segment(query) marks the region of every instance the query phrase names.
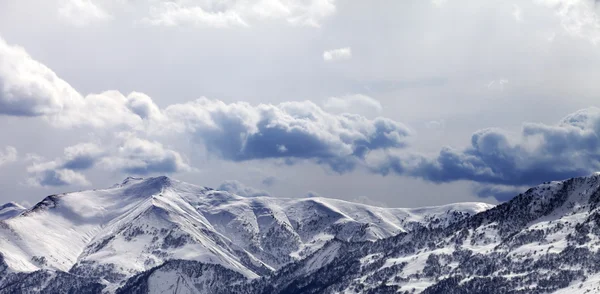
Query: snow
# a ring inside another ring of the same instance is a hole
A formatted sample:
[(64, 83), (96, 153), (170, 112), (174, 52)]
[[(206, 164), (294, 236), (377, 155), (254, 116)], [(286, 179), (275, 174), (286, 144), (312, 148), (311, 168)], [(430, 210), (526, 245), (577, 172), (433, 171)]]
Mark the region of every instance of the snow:
[[(384, 208), (325, 198), (309, 198), (305, 199), (265, 197), (247, 198), (185, 183), (164, 177), (148, 178), (130, 178), (108, 189), (78, 192), (49, 196), (29, 210), (13, 204), (0, 207), (0, 217), (7, 208), (19, 212), (0, 221), (0, 249), (10, 270), (18, 272), (32, 272), (40, 269), (73, 270), (110, 272), (128, 277), (173, 259), (191, 260), (222, 265), (251, 279), (260, 276), (257, 269), (273, 271), (288, 263), (307, 257), (335, 238), (352, 241), (370, 241), (393, 236), (416, 225), (427, 225), (436, 219), (443, 225), (454, 220), (453, 212), (472, 214), (491, 208), (490, 204), (466, 203), (434, 207), (408, 209), (402, 208)], [(337, 249), (333, 245), (324, 252), (330, 255), (312, 258), (305, 270), (309, 271), (328, 263)], [(156, 282), (169, 277), (165, 276), (152, 280)]]
[(16, 216), (26, 210), (26, 208), (17, 203), (13, 202), (10, 202), (3, 205), (0, 205), (0, 221), (8, 219)]

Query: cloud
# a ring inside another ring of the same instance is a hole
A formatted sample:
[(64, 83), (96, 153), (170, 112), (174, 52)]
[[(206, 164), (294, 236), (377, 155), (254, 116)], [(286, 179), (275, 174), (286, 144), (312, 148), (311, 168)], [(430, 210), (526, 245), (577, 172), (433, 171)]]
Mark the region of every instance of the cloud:
[[(0, 63), (0, 82), (4, 86), (0, 99), (0, 114), (15, 116), (39, 116), (59, 127), (88, 127), (101, 129), (114, 128), (118, 131), (137, 132), (143, 134), (163, 135), (177, 133), (203, 143), (208, 151), (228, 160), (239, 161), (262, 159), (311, 160), (331, 167), (335, 172), (351, 171), (372, 150), (404, 147), (410, 134), (409, 129), (401, 123), (381, 117), (370, 119), (355, 114), (330, 112), (309, 101), (287, 102), (276, 105), (264, 104), (254, 106), (244, 102), (230, 103), (204, 98), (185, 103), (171, 105), (162, 110), (145, 94), (133, 92), (126, 96), (117, 91), (111, 91), (83, 96), (44, 65), (36, 61), (20, 48), (7, 45), (3, 40), (0, 44), (0, 57), (7, 62)], [(124, 153), (110, 161), (111, 165), (122, 166), (125, 171), (141, 174), (159, 171), (170, 172), (184, 168), (177, 153), (161, 153), (159, 143), (143, 144), (138, 141), (130, 141), (131, 150), (121, 149)], [(368, 96), (357, 95), (344, 98), (332, 98), (328, 104), (328, 108), (356, 108), (358, 104), (378, 111), (381, 107), (378, 102)], [(136, 158), (137, 149), (157, 155), (165, 155), (153, 162), (148, 158)], [(92, 158), (74, 158), (71, 169), (92, 164)]]
[(106, 155), (106, 151), (103, 151), (101, 147), (95, 144), (91, 143), (82, 143), (76, 145), (65, 148), (64, 153), (64, 158), (62, 163), (61, 168), (72, 170), (85, 170), (90, 168), (94, 166), (100, 159)]
[(226, 191), (240, 196), (247, 197), (251, 197), (270, 196), (270, 194), (266, 191), (247, 186), (240, 182), (235, 180), (229, 180), (224, 182), (219, 186), (218, 190)]
[(275, 184), (277, 181), (276, 177), (272, 176), (267, 176), (269, 177), (264, 178), (261, 182), (263, 185), (269, 187)]
[(0, 115), (35, 117), (43, 117), (56, 126), (67, 127), (89, 126), (94, 127), (107, 127), (122, 126), (140, 129), (151, 123), (160, 121), (160, 111), (150, 98), (141, 93), (134, 92), (126, 96), (116, 91), (107, 91), (102, 93), (83, 96), (46, 66), (32, 58), (26, 51), (19, 47), (10, 45), (0, 38)]
[(380, 102), (377, 100), (368, 96), (360, 94), (353, 95), (349, 95), (341, 97), (331, 97), (325, 100), (323, 104), (323, 108), (328, 111), (335, 113), (351, 113), (360, 114), (369, 117), (374, 117), (378, 115), (382, 112), (383, 108)]
[(316, 198), (321, 197), (319, 193), (312, 191), (308, 191), (305, 196), (305, 197), (310, 198)]
[(562, 27), (571, 35), (587, 39), (594, 44), (598, 44), (600, 41), (600, 18), (598, 15), (594, 6), (597, 5), (597, 1), (584, 1), (562, 0), (536, 0), (537, 3), (555, 9), (557, 15), (560, 19)]
[(67, 107), (65, 104), (71, 104), (71, 101), (81, 99), (78, 93), (69, 85), (64, 81), (57, 77), (55, 73), (44, 65), (34, 60), (20, 47), (8, 45), (4, 40), (0, 38), (0, 114), (22, 116), (35, 116), (55, 114)]
[(329, 62), (350, 59), (352, 56), (352, 52), (350, 47), (346, 47), (342, 48), (324, 51), (323, 56), (324, 61)]
[(144, 18), (142, 22), (152, 25), (169, 26), (191, 25), (198, 26), (203, 26), (219, 28), (234, 26), (249, 26), (235, 10), (229, 10), (214, 12), (208, 11), (204, 8), (200, 6), (183, 6), (179, 3), (175, 2), (160, 2), (155, 6), (151, 6), (148, 17)]
[(0, 151), (0, 166), (5, 165), (3, 164), (11, 163), (16, 161), (18, 157), (18, 154), (17, 149), (11, 146), (6, 146), (4, 150), (5, 151)]
[(103, 147), (94, 143), (82, 143), (65, 148), (63, 157), (50, 161), (44, 161), (38, 156), (29, 156), (32, 163), (27, 170), (30, 174), (29, 183), (39, 186), (89, 185), (89, 182), (81, 172), (96, 167), (112, 172), (119, 172), (125, 174), (143, 175), (154, 174), (167, 174), (192, 170), (179, 153), (166, 148), (160, 143), (131, 136), (121, 135), (121, 140), (119, 144), (114, 146), (108, 144)]
[(76, 26), (85, 26), (95, 22), (110, 20), (113, 17), (104, 10), (98, 6), (91, 0), (62, 0), (58, 10), (59, 15), (63, 20)]
[(366, 196), (359, 196), (351, 200), (351, 202), (364, 204), (366, 205), (380, 207), (389, 207), (385, 203), (378, 201), (372, 199)]
[(307, 159), (328, 165), (335, 171), (342, 172), (351, 170), (370, 150), (405, 147), (410, 130), (402, 124), (389, 119), (379, 117), (371, 120), (359, 115), (347, 114), (334, 114), (326, 111), (310, 101), (294, 102), (286, 102), (278, 105), (262, 104), (255, 106), (242, 102), (227, 104), (221, 101), (202, 98), (195, 101), (182, 104), (172, 105), (166, 108), (165, 113), (171, 123), (171, 129), (188, 134), (205, 145), (208, 151), (231, 161), (243, 161), (259, 159)]
[[(336, 11), (335, 0), (309, 0), (303, 1), (271, 0), (267, 1), (261, 0), (240, 1), (228, 0), (197, 0), (177, 1), (165, 0), (143, 1), (132, 1), (109, 0), (102, 1), (104, 8), (98, 6), (96, 0), (63, 0), (59, 9), (59, 14), (65, 21), (78, 26), (84, 26), (94, 22), (120, 18), (131, 22), (155, 26), (166, 26), (170, 27), (185, 26), (217, 28), (248, 27), (256, 23), (268, 21), (283, 21), (287, 24), (301, 26), (319, 27), (323, 19), (327, 18)], [(136, 14), (128, 13), (132, 10), (136, 11)]]
[(58, 161), (50, 161), (48, 162), (35, 162), (27, 168), (27, 171), (30, 175), (28, 183), (33, 186), (65, 186), (69, 185), (78, 186), (86, 186), (91, 184), (82, 173), (61, 167), (62, 163)]
[(178, 152), (165, 148), (161, 143), (154, 141), (150, 141), (134, 137), (129, 137), (123, 143), (113, 154), (102, 159), (102, 164), (112, 170), (117, 170), (123, 173), (130, 174), (140, 175), (173, 173), (191, 170), (191, 167), (187, 164), (183, 158)]
[(473, 133), (470, 146), (460, 151), (449, 147), (443, 148), (436, 157), (412, 154), (388, 154), (385, 160), (371, 161), (374, 171), (383, 174), (394, 173), (416, 177), (437, 183), (464, 180), (483, 183), (512, 186), (534, 185), (546, 181), (587, 175), (600, 170), (600, 108), (592, 107), (572, 113), (555, 125), (547, 125), (535, 123), (525, 123), (520, 135), (513, 139), (502, 129), (486, 129)]
[(522, 193), (528, 189), (525, 187), (519, 187), (499, 185), (474, 185), (474, 191), (477, 196), (483, 198), (494, 197), (497, 201), (502, 202), (507, 201)]
[(521, 22), (523, 21), (522, 10), (520, 6), (515, 4), (513, 6), (513, 10), (512, 14), (515, 19), (517, 22)]

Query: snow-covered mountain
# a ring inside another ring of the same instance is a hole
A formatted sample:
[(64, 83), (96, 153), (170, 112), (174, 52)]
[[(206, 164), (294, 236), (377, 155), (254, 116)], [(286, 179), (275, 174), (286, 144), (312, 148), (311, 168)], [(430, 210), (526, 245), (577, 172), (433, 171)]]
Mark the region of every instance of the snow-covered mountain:
[(3, 205), (0, 205), (0, 220), (3, 220), (11, 218), (18, 215), (22, 212), (26, 210), (26, 208), (17, 203), (13, 202), (10, 202)]
[(339, 240), (332, 240), (312, 255), (302, 260), (286, 266), (264, 280), (256, 280), (237, 289), (237, 293), (600, 293), (600, 173), (592, 176), (542, 184), (529, 190), (510, 201), (445, 227), (431, 228), (420, 228), (388, 238), (371, 242), (346, 242)]
[(589, 176), (541, 184), (498, 206), (476, 203), (467, 203), (415, 209), (382, 208), (324, 198), (291, 199), (262, 197), (247, 198), (162, 177), (143, 179), (130, 178), (108, 189), (53, 195), (28, 209), (6, 207), (18, 211), (0, 222), (0, 293), (323, 293), (600, 293), (600, 173)]
[[(460, 222), (475, 214), (490, 209), (491, 205), (480, 203), (469, 203), (413, 209), (382, 208), (325, 198), (290, 199), (263, 197), (247, 198), (220, 191), (181, 182), (165, 177), (142, 179), (129, 177), (122, 183), (108, 189), (79, 192), (48, 196), (28, 210), (11, 203), (0, 211), (4, 217), (0, 222), (0, 293), (63, 292), (88, 293), (139, 293), (173, 291), (177, 293), (206, 293), (231, 292), (234, 284), (241, 289), (254, 286), (251, 281), (264, 280), (291, 266), (323, 254), (335, 242), (368, 244), (398, 235), (420, 230), (438, 230)], [(326, 264), (326, 259), (317, 260), (313, 268)]]

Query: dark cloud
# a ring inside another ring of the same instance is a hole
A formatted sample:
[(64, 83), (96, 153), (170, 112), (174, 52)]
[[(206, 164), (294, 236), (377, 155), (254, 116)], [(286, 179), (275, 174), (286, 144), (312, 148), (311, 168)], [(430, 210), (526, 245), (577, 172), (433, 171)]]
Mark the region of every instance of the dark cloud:
[(404, 147), (410, 132), (407, 127), (390, 119), (382, 118), (368, 119), (359, 115), (329, 113), (310, 101), (298, 102), (288, 102), (277, 105), (262, 105), (254, 106), (242, 102), (227, 104), (220, 101), (203, 98), (190, 103), (169, 106), (166, 110), (166, 114), (176, 127), (192, 133), (195, 138), (204, 143), (209, 151), (229, 160), (242, 161), (261, 159), (307, 159), (328, 165), (334, 170), (341, 173), (352, 170), (362, 158), (372, 150)]
[(220, 185), (218, 189), (224, 191), (230, 192), (230, 193), (245, 197), (252, 197), (267, 196), (271, 195), (266, 191), (257, 189), (246, 185), (238, 181), (234, 180), (229, 180), (224, 182)]
[(396, 173), (421, 178), (438, 183), (465, 180), (483, 183), (514, 186), (533, 185), (548, 181), (557, 180), (591, 174), (600, 168), (600, 109), (594, 107), (579, 111), (568, 116), (556, 125), (524, 124), (521, 136), (512, 140), (500, 129), (487, 129), (476, 132), (472, 137), (470, 146), (462, 150), (457, 150), (447, 147), (442, 149), (435, 158), (418, 155), (400, 156), (390, 155), (387, 161), (376, 166), (373, 171), (383, 174)]

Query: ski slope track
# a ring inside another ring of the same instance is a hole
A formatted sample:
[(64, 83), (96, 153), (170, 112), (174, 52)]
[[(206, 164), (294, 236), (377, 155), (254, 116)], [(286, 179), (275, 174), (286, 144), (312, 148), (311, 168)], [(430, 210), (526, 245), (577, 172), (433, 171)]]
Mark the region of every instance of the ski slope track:
[[(548, 235), (555, 246), (536, 245), (549, 252), (561, 252), (570, 246), (569, 240), (582, 237), (567, 237), (566, 230), (592, 211), (590, 199), (596, 184), (589, 184), (595, 176), (577, 180), (585, 182), (560, 205), (547, 212), (547, 206), (556, 202), (552, 197), (561, 190), (562, 182), (546, 184), (535, 189), (548, 189), (547, 193), (524, 194), (516, 198), (532, 198), (526, 221), (511, 229), (489, 219), (511, 216), (513, 211), (502, 209), (511, 203), (496, 207), (483, 203), (461, 203), (443, 206), (410, 209), (377, 207), (326, 198), (291, 199), (272, 197), (247, 198), (225, 192), (180, 182), (166, 177), (130, 178), (107, 189), (50, 195), (29, 209), (11, 202), (0, 207), (0, 293), (236, 293), (343, 293), (361, 293), (385, 285), (400, 291), (414, 288), (419, 291), (426, 291), (437, 284), (422, 273), (432, 256), (471, 250), (473, 255), (503, 250), (516, 258), (523, 258), (536, 247), (528, 243), (517, 247), (518, 240), (531, 238), (525, 227), (531, 230), (545, 230), (569, 218), (569, 224)], [(339, 276), (333, 285), (314, 285), (305, 289), (298, 284), (325, 277), (322, 271)], [(435, 248), (420, 244), (422, 238), (435, 240)], [(370, 276), (395, 271), (383, 280)], [(461, 247), (454, 243), (455, 233), (463, 237)], [(454, 260), (446, 266), (450, 271), (461, 265)], [(452, 276), (451, 272), (441, 271), (438, 280)], [(399, 265), (404, 262), (412, 264), (403, 271)], [(359, 273), (355, 272), (355, 264), (359, 264)], [(593, 238), (584, 243), (596, 242)]]

